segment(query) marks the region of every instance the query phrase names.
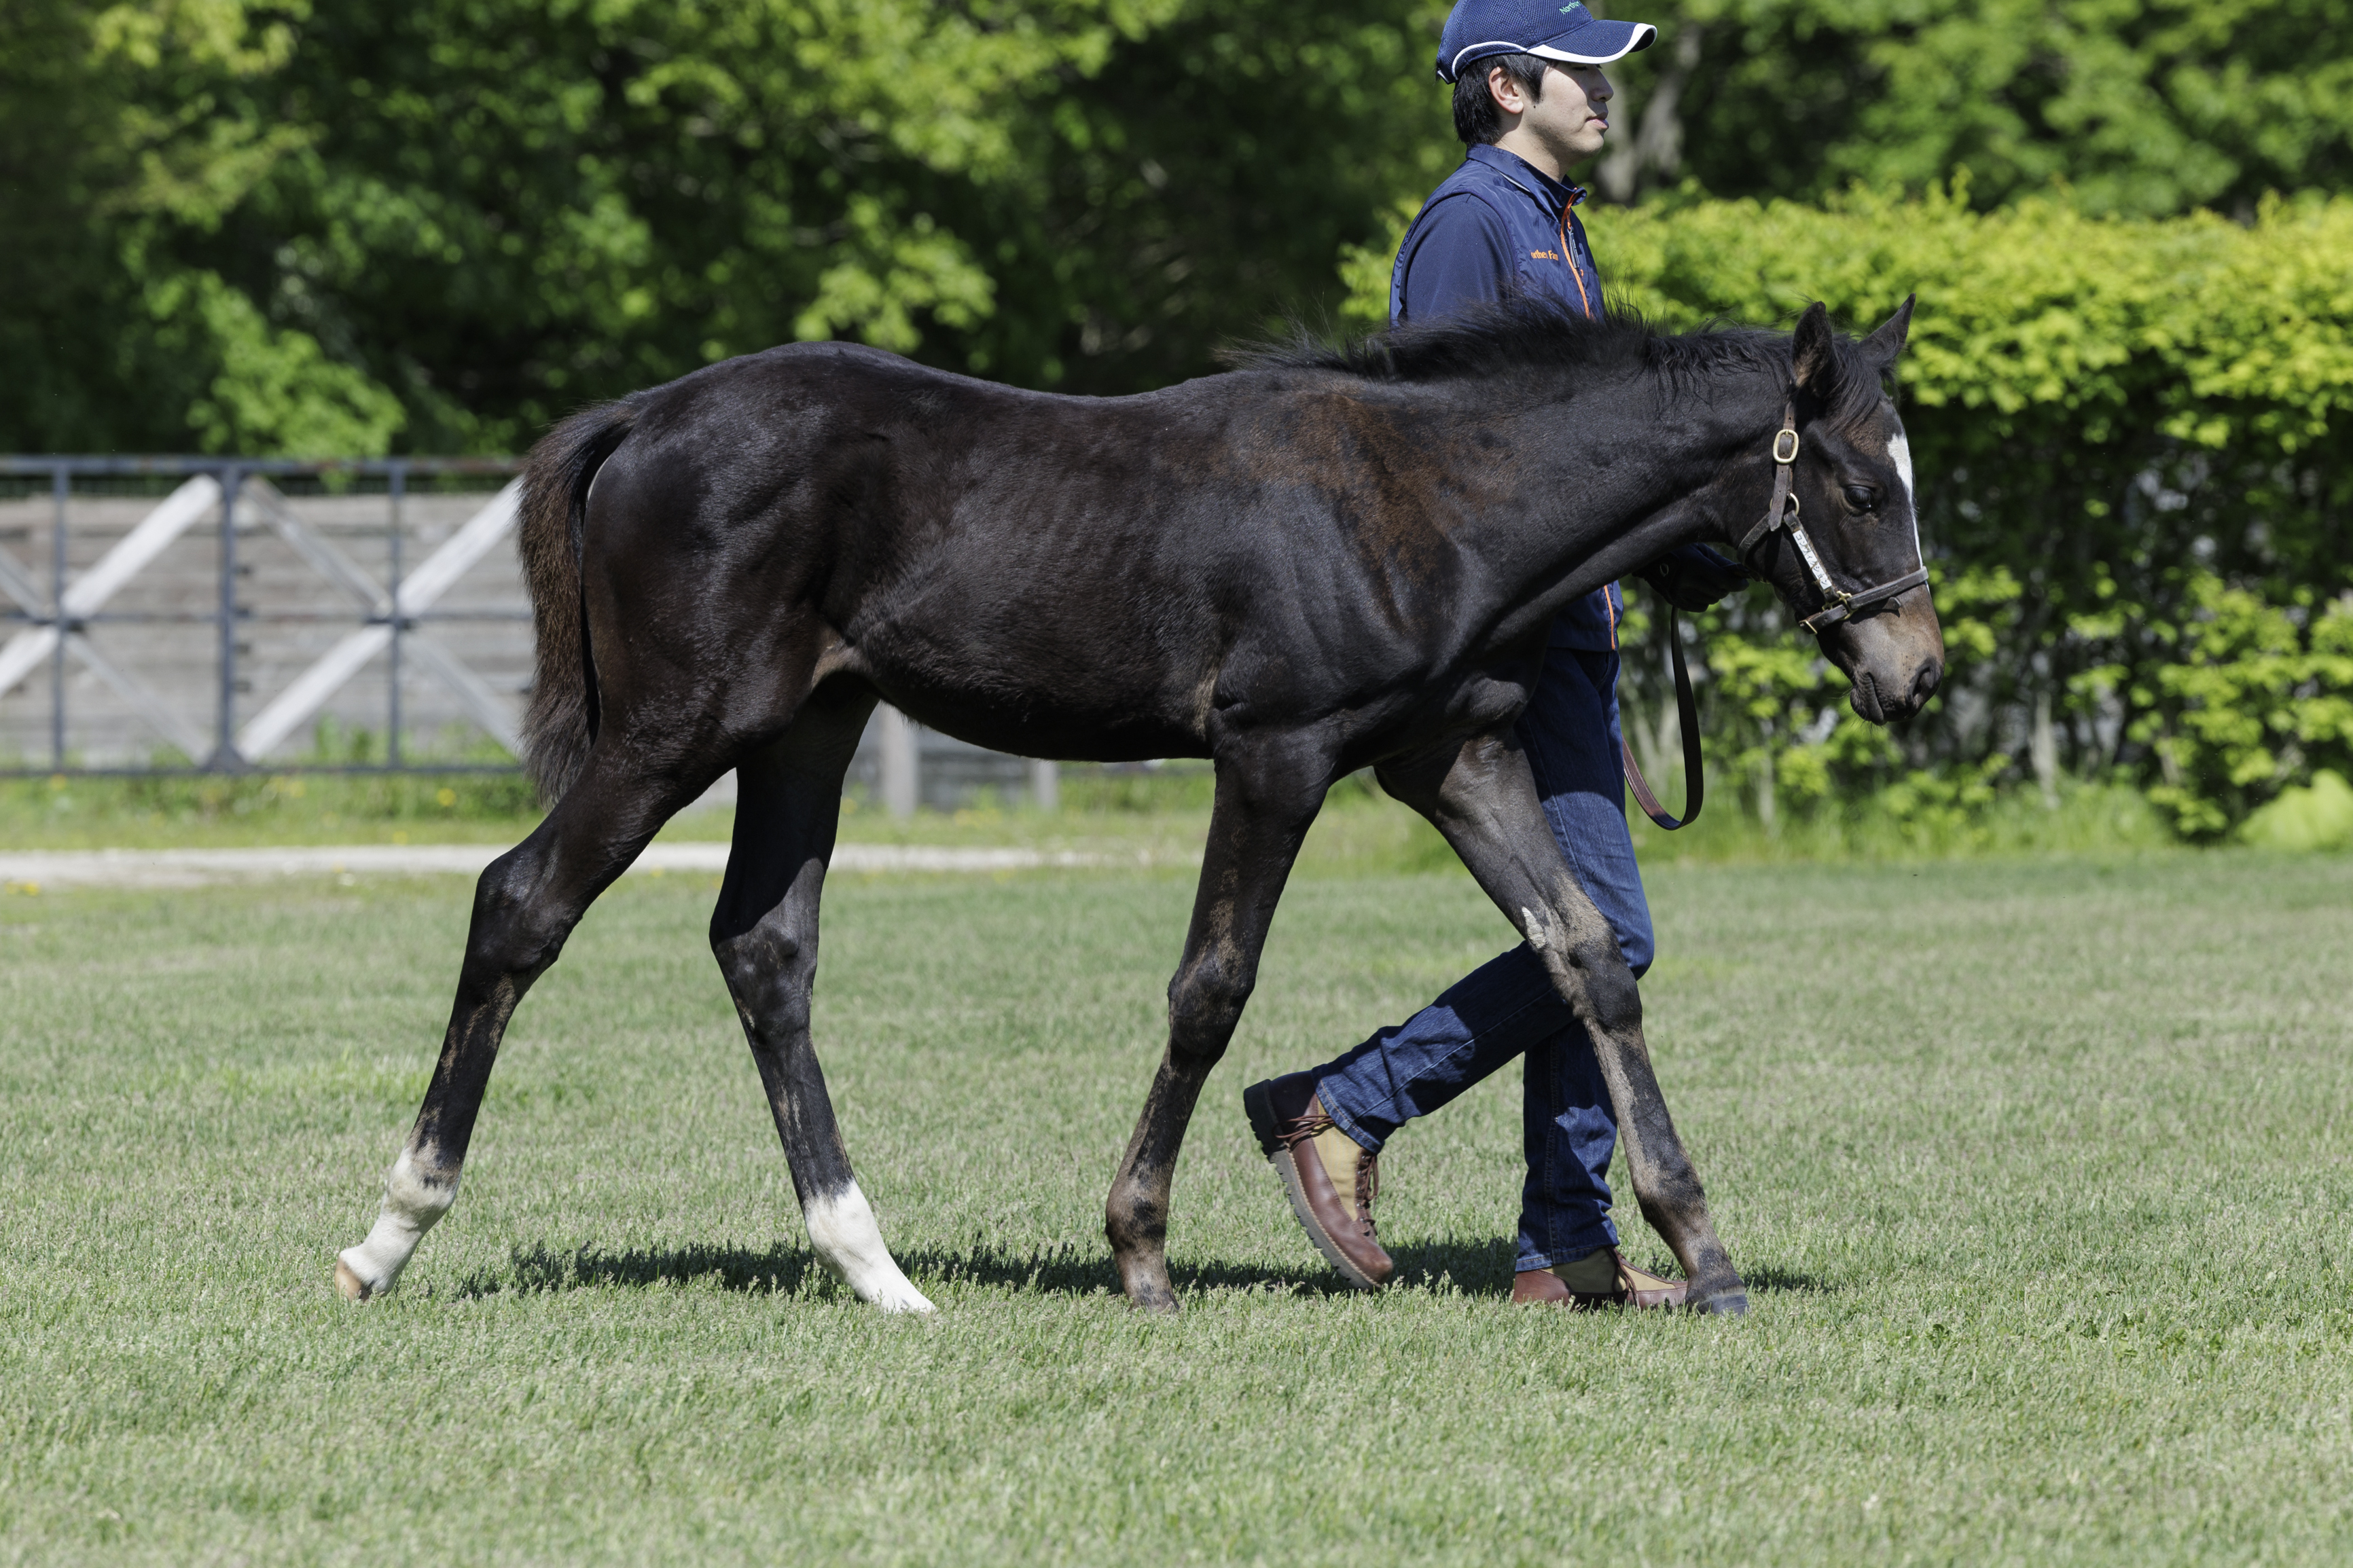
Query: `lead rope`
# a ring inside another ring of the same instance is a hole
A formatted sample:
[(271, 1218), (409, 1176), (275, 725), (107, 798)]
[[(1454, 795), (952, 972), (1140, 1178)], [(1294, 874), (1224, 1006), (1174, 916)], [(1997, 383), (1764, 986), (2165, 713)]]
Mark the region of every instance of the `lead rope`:
[(1639, 806), (1652, 822), (1665, 831), (1678, 830), (1698, 818), (1704, 803), (1704, 773), (1695, 700), (1680, 634), (1678, 610), (1669, 605), (1667, 629), (1676, 695), (1683, 759), (1686, 793), (1685, 813), (1680, 819), (1665, 812), (1642, 774), (1630, 743), (1621, 736), (1621, 757), (1625, 780)]
[[(1621, 760), (1627, 784), (1645, 815), (1663, 831), (1676, 831), (1697, 819), (1704, 803), (1704, 771), (1695, 702), (1680, 634), (1678, 612), (1669, 605), (1668, 634), (1676, 693), (1686, 782), (1686, 814), (1679, 819), (1665, 811), (1643, 777), (1630, 743), (1621, 736)], [(1772, 453), (1776, 467), (1772, 498), (1764, 519), (1743, 540), (1739, 552), (1743, 563), (1757, 540), (1778, 524), (1797, 500), (1792, 490), (1794, 461), (1799, 450), (1793, 396), (1786, 402), (1782, 427), (1776, 433)], [(1834, 593), (1808, 542), (1803, 550), (1826, 594)]]

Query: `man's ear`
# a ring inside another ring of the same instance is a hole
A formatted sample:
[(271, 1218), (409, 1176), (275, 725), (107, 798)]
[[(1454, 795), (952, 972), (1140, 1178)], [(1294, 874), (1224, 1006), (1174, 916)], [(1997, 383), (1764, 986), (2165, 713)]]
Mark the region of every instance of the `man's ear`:
[(1905, 348), (1908, 335), (1908, 327), (1917, 297), (1914, 294), (1908, 296), (1894, 315), (1871, 333), (1861, 346), (1883, 370), (1893, 365)]
[(1809, 307), (1800, 319), (1792, 336), (1794, 380), (1797, 386), (1812, 395), (1819, 404), (1830, 402), (1838, 376), (1838, 363), (1826, 307), (1819, 300)]
[(1529, 95), (1525, 87), (1500, 64), (1490, 67), (1486, 79), (1488, 91), (1498, 108), (1503, 113), (1517, 115), (1525, 112), (1529, 103)]

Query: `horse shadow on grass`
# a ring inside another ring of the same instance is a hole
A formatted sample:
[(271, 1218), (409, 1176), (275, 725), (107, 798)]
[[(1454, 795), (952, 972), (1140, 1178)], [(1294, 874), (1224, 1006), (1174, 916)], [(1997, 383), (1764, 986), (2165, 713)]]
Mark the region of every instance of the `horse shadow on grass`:
[[(516, 1247), (505, 1270), (478, 1270), (455, 1283), (459, 1300), (503, 1294), (544, 1294), (587, 1289), (707, 1289), (790, 1297), (830, 1295), (842, 1289), (807, 1245), (776, 1244), (765, 1248), (696, 1245), (672, 1248)], [(1024, 1249), (976, 1239), (962, 1248), (913, 1247), (898, 1253), (899, 1262), (919, 1288), (963, 1283), (1027, 1294), (1075, 1296), (1119, 1294), (1118, 1273), (1103, 1244), (1069, 1242)], [(1509, 1237), (1408, 1243), (1392, 1250), (1397, 1268), (1390, 1288), (1495, 1299), (1510, 1295), (1514, 1247)], [(1294, 1268), (1177, 1258), (1170, 1260), (1171, 1281), (1182, 1294), (1220, 1290), (1319, 1297), (1356, 1294), (1327, 1268), (1311, 1259)], [(1827, 1294), (1841, 1288), (1811, 1275), (1767, 1268), (1746, 1277), (1752, 1292)]]

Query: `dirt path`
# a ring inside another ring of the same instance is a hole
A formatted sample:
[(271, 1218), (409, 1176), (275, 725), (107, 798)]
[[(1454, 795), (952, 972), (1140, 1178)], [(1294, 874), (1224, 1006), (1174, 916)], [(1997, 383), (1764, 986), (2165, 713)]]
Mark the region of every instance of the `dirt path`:
[[(497, 845), (271, 847), (216, 849), (108, 849), (79, 851), (0, 851), (0, 885), (29, 889), (80, 888), (172, 888), (285, 877), (450, 874), (477, 875), (504, 849)], [(987, 872), (1104, 864), (1105, 856), (1013, 847), (954, 847), (844, 844), (837, 847), (830, 863), (835, 871)], [(650, 845), (631, 868), (633, 873), (723, 872), (729, 846), (723, 843), (672, 842)]]

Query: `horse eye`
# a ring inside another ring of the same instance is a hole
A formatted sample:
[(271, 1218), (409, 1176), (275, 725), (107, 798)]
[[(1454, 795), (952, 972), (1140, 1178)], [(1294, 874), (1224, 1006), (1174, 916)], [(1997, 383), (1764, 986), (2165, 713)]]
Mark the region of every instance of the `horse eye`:
[(1876, 492), (1872, 487), (1862, 485), (1850, 485), (1843, 488), (1844, 498), (1849, 506), (1858, 511), (1869, 511), (1876, 503)]

